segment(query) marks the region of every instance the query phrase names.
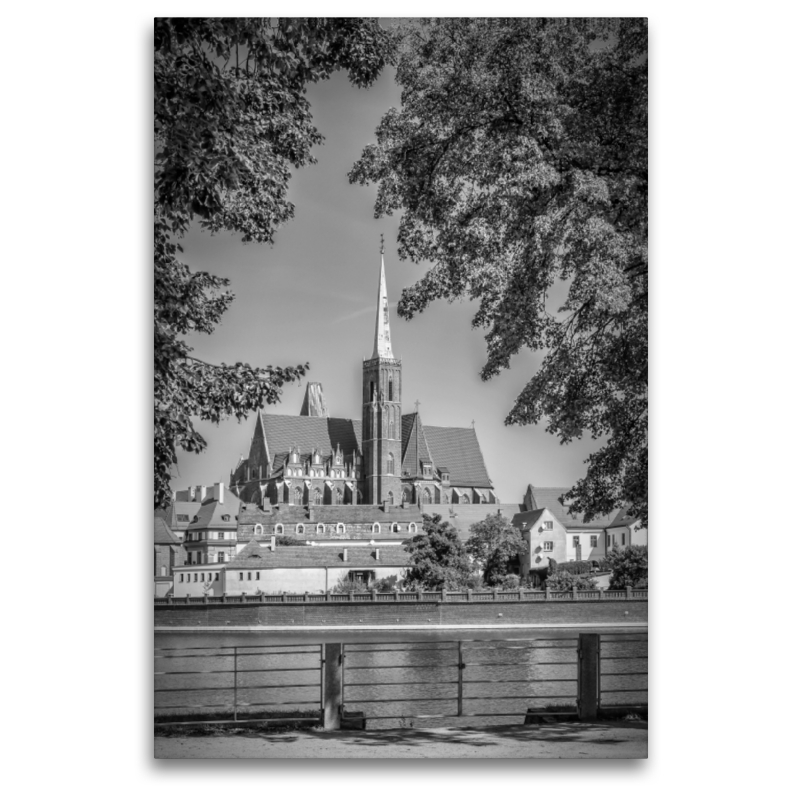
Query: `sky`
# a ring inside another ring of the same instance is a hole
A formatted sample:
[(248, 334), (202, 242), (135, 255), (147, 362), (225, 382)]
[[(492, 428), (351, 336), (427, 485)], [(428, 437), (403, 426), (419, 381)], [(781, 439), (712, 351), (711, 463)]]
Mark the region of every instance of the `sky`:
[[(545, 431), (545, 424), (507, 427), (502, 422), (541, 361), (541, 354), (522, 351), (500, 375), (484, 383), (478, 375), (486, 359), (484, 332), (470, 327), (478, 303), (437, 301), (411, 321), (400, 320), (394, 309), (403, 289), (423, 277), (428, 266), (398, 259), (396, 245), (399, 216), (374, 219), (375, 186), (349, 185), (346, 175), (366, 144), (376, 141), (375, 132), (384, 111), (400, 105), (400, 91), (389, 68), (369, 90), (351, 87), (344, 72), (308, 88), (314, 121), (326, 142), (312, 151), (319, 162), (294, 173), (288, 194), (295, 206), (295, 217), (275, 234), (275, 245), (245, 244), (236, 235), (214, 235), (192, 228), (182, 242), (187, 265), (229, 278), (236, 298), (212, 335), (197, 334), (188, 339), (196, 357), (214, 363), (243, 361), (255, 366), (288, 366), (309, 362), (310, 369), (302, 383), (285, 387), (280, 403), (265, 409), (271, 413), (299, 415), (307, 380), (322, 383), (330, 416), (360, 419), (361, 363), (372, 354), (380, 260), (380, 234), (386, 235), (385, 259), (394, 356), (403, 359), (403, 413), (413, 412), (416, 400), (425, 425), (475, 427), (490, 477), (502, 502), (521, 502), (526, 486), (569, 486), (585, 473), (584, 459), (600, 444), (589, 437), (564, 445)], [(247, 454), (255, 423), (255, 412), (240, 424), (234, 418), (218, 425), (194, 420), (209, 447), (201, 454), (179, 453), (172, 490), (227, 480), (240, 454)]]

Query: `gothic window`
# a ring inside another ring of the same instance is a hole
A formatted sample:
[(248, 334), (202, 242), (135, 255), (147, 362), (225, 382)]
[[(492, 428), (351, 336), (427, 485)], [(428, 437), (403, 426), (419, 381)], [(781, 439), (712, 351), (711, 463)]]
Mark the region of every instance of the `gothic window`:
[(392, 377), (389, 377), (388, 386), (388, 399), (389, 401), (393, 401), (393, 381)]
[(342, 523), (337, 523), (336, 528), (337, 535), (338, 534), (343, 534), (346, 532), (346, 528), (344, 524)]
[(468, 494), (464, 493), (466, 494), (461, 495), (460, 499), (460, 503), (463, 504), (469, 504), (470, 500)]
[(323, 523), (318, 523), (316, 527), (316, 531), (317, 535), (323, 535), (325, 531), (325, 527)]
[(300, 523), (299, 522), (296, 526), (296, 534), (299, 535), (303, 535), (305, 532), (305, 528), (304, 524)]
[(426, 487), (423, 492), (423, 502), (424, 504), (428, 504), (432, 503), (432, 498), (430, 490)]
[(303, 493), (302, 488), (298, 486), (294, 491), (295, 500), (295, 504), (300, 505), (302, 504), (303, 497)]
[(274, 531), (275, 535), (282, 535), (284, 532), (284, 528), (283, 524), (279, 523), (278, 522), (275, 526)]
[(400, 525), (397, 523), (392, 523), (391, 529), (392, 533), (399, 533), (400, 531)]
[(259, 536), (263, 535), (263, 525), (259, 523), (257, 523), (254, 528), (254, 534), (255, 536)]
[(388, 495), (387, 496), (387, 503), (390, 505), (394, 505), (394, 496), (392, 491), (389, 491)]
[(334, 496), (334, 504), (339, 505), (343, 504), (342, 503), (342, 494), (341, 490), (337, 488), (337, 489)]
[(413, 533), (416, 534), (417, 532), (417, 527), (416, 523), (413, 522), (409, 524), (409, 533)]
[(372, 526), (372, 533), (375, 534), (380, 534), (381, 532), (381, 527), (379, 523), (375, 522)]
[(374, 381), (370, 381), (370, 400), (374, 402), (375, 396), (375, 385)]
[(314, 493), (314, 504), (321, 504), (322, 502), (322, 494), (320, 489), (319, 488), (315, 488)]
[(394, 475), (395, 467), (394, 456), (390, 453), (387, 459), (387, 475)]
[(403, 501), (407, 503), (412, 503), (412, 490), (410, 486), (406, 485), (403, 488)]

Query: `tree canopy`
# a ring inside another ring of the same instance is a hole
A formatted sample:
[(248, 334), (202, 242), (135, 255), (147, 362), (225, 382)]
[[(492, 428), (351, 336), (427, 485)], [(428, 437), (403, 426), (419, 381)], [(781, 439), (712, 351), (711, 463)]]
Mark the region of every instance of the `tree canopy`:
[(499, 585), (508, 574), (513, 563), (518, 560), (519, 556), (528, 550), (521, 532), (512, 525), (499, 511), (470, 526), (470, 535), (465, 544), (465, 548), (473, 560), (475, 566), (481, 570), (485, 583), (490, 586)]
[(405, 548), (409, 552), (412, 564), (405, 577), (404, 584), (418, 584), (427, 589), (434, 590), (463, 588), (469, 581), (472, 571), (468, 555), (456, 529), (437, 514), (432, 516), (423, 514), (423, 531), (405, 543)]
[(190, 452), (203, 450), (207, 444), (194, 427), (192, 417), (215, 422), (232, 415), (241, 420), (250, 412), (279, 400), (282, 385), (303, 376), (309, 364), (286, 367), (207, 364), (193, 357), (184, 337), (191, 332), (211, 333), (234, 298), (226, 280), (202, 271), (193, 271), (179, 259), (179, 240), (193, 223), (211, 232), (232, 231), (241, 234), (244, 242), (272, 242), (276, 229), (292, 217), (294, 209), (286, 194), (292, 169), (315, 163), (310, 149), (324, 139), (313, 125), (305, 85), (328, 77), (334, 70), (345, 69), (355, 86), (369, 86), (394, 56), (394, 36), (372, 19), (155, 19), (154, 93), (155, 97), (154, 304), (154, 506), (163, 506), (170, 500), (170, 479), (178, 447)]
[[(647, 522), (647, 194), (647, 20), (531, 19), (436, 19), (408, 27), (396, 77), (402, 88), (402, 108), (387, 110), (376, 133), (377, 142), (366, 147), (350, 173), (350, 182), (377, 183), (376, 217), (402, 212), (398, 235), (400, 257), (433, 265), (419, 282), (404, 291), (397, 312), (409, 320), (438, 299), (479, 301), (472, 326), (486, 329), (487, 359), (480, 376), (486, 381), (510, 366), (511, 358), (523, 348), (544, 352), (544, 360), (507, 413), (506, 424), (545, 423), (564, 444), (587, 433), (604, 441), (588, 460), (586, 475), (565, 495), (573, 510), (588, 519), (630, 504), (632, 513)], [(567, 297), (559, 307), (552, 308), (554, 294)]]
[(623, 589), (627, 587), (638, 588), (647, 588), (648, 582), (648, 550), (647, 546), (631, 545), (625, 548), (615, 548), (608, 554), (607, 558), (611, 571), (611, 575), (608, 588), (615, 589)]

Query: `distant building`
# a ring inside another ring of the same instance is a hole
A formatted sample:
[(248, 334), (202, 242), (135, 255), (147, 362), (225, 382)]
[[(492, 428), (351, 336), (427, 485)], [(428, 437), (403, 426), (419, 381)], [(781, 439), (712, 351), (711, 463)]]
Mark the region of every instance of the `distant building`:
[(391, 343), (388, 302), (382, 249), (373, 353), (362, 365), (362, 419), (330, 418), (320, 383), (309, 383), (299, 416), (258, 413), (248, 457), (240, 460), (231, 472), (229, 486), (244, 502), (264, 508), (275, 506), (442, 506), (498, 503), (474, 428), (425, 426), (418, 411), (402, 414), (402, 360), (394, 357)]
[(173, 588), (173, 578), (174, 570), (184, 564), (186, 554), (182, 544), (170, 529), (163, 518), (156, 516), (154, 520), (154, 596), (159, 597), (167, 596)]
[(240, 502), (236, 496), (226, 490), (224, 483), (217, 483), (199, 506), (185, 533), (184, 544), (187, 554), (187, 564), (195, 564), (226, 563), (235, 555), (237, 540), (237, 518)]

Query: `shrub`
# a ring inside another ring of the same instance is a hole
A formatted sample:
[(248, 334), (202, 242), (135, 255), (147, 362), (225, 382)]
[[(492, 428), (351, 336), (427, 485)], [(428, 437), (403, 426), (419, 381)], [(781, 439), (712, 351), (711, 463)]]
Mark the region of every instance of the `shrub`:
[(623, 589), (627, 587), (638, 588), (647, 588), (648, 574), (648, 554), (646, 546), (632, 545), (626, 548), (612, 550), (607, 559), (612, 572), (608, 588), (615, 589)]
[(574, 588), (581, 590), (588, 590), (596, 588), (597, 584), (593, 578), (583, 575), (579, 575), (573, 574), (565, 570), (561, 570), (548, 576), (544, 586), (552, 591), (570, 591)]
[(338, 583), (333, 587), (332, 592), (336, 594), (346, 594), (352, 591), (355, 592), (363, 592), (367, 591), (367, 585), (362, 582), (350, 580), (344, 577), (339, 579)]
[(504, 590), (514, 590), (520, 588), (521, 582), (519, 575), (513, 574), (509, 574), (504, 576), (502, 580), (499, 584), (499, 587)]
[(397, 576), (391, 576), (373, 581), (369, 587), (371, 591), (373, 589), (378, 592), (392, 592), (399, 587), (400, 582)]

